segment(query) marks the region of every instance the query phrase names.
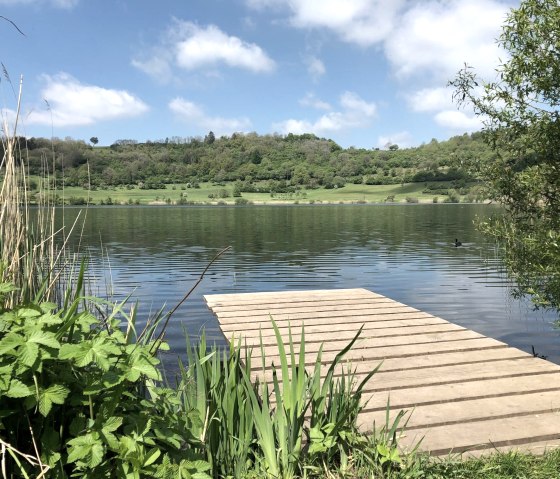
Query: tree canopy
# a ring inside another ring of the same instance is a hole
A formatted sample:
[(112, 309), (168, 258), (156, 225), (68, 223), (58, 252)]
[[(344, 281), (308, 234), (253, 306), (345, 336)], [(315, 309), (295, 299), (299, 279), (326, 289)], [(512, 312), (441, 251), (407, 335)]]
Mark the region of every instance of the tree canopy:
[(517, 283), (516, 294), (531, 294), (535, 306), (560, 309), (560, 163), (560, 5), (557, 0), (523, 0), (518, 8), (512, 9), (505, 20), (498, 43), (507, 53), (507, 60), (498, 67), (496, 81), (482, 81), (471, 68), (466, 66), (451, 83), (456, 88), (455, 97), (459, 104), (471, 104), (484, 123), (484, 138), (497, 153), (493, 161), (473, 161), (468, 165), (486, 180), (493, 198), (505, 205), (505, 214), (483, 225), (484, 229), (500, 242), (507, 267)]

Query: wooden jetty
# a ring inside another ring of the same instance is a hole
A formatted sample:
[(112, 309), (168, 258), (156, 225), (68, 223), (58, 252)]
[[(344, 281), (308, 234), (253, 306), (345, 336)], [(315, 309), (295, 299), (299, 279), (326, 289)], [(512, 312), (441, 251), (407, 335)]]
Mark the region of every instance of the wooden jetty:
[[(358, 377), (370, 371), (383, 361), (380, 371), (373, 376), (366, 387), (364, 398), (367, 404), (359, 419), (360, 427), (366, 432), (385, 423), (385, 410), (389, 397), (392, 416), (405, 409), (410, 420), (400, 440), (403, 447), (412, 446), (422, 438), (421, 449), (436, 455), (445, 455), (451, 452), (478, 455), (497, 450), (518, 449), (538, 453), (560, 444), (560, 366), (538, 358), (505, 344), (365, 289), (345, 289), (283, 292), (206, 295), (205, 300), (218, 319), (226, 338), (245, 338), (248, 346), (258, 346), (262, 335), (268, 363), (279, 364), (275, 338), (270, 317), (274, 318), (286, 340), (289, 324), (298, 338), (301, 326), (305, 325), (306, 351), (311, 366), (321, 343), (323, 343), (323, 361), (328, 362), (351, 340), (363, 324), (363, 333), (346, 357), (356, 369)], [(253, 354), (260, 355), (260, 347), (255, 347)]]

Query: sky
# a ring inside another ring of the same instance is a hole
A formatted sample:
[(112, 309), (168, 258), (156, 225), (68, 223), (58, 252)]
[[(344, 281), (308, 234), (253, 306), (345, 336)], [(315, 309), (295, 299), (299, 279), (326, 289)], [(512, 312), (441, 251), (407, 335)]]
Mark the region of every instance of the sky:
[(89, 0), (0, 0), (0, 59), (4, 72), (0, 82), (3, 127), (13, 130), (20, 79), (24, 79), (16, 134), (29, 137), (99, 139), (99, 145), (109, 145), (118, 140), (154, 141), (174, 137), (203, 137), (211, 130), (218, 137), (236, 132), (266, 134), (310, 133), (332, 139), (345, 148), (385, 148), (392, 144), (408, 147), (481, 129), (480, 121), (466, 108), (457, 109), (449, 82), (466, 63), (484, 78), (492, 81), (505, 55), (496, 42), (508, 11), (520, 3), (512, 0)]

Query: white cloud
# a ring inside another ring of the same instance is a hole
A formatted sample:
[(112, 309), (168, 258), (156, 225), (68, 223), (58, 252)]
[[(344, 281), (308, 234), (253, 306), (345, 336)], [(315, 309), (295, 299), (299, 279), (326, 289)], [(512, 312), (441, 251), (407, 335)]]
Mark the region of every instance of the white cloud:
[(266, 72), (274, 69), (274, 63), (259, 46), (253, 43), (247, 43), (234, 36), (229, 36), (213, 25), (202, 28), (191, 22), (183, 22), (178, 25), (177, 34), (181, 37), (175, 46), (175, 56), (178, 65), (186, 69), (196, 69), (201, 67), (223, 63), (233, 67), (244, 68), (256, 72)]
[(52, 77), (47, 75), (43, 76), (47, 86), (40, 93), (49, 106), (49, 111), (41, 110), (33, 110), (27, 117), (27, 123), (43, 124), (57, 126), (79, 126), (93, 124), (97, 122), (120, 118), (135, 117), (149, 110), (147, 105), (138, 98), (124, 90), (114, 90), (92, 85), (84, 85), (68, 74), (62, 73)]
[(344, 92), (341, 96), (340, 102), (344, 109), (348, 112), (352, 113), (352, 115), (364, 118), (370, 118), (374, 116), (376, 112), (376, 105), (373, 103), (368, 103), (361, 98), (355, 93), (351, 92)]
[(169, 80), (172, 76), (172, 71), (170, 65), (168, 61), (165, 57), (165, 52), (160, 56), (155, 56), (144, 61), (132, 60), (132, 65), (137, 68), (151, 76), (155, 79), (165, 82)]
[(478, 74), (491, 80), (502, 56), (506, 55), (495, 42), (509, 8), (519, 3), (513, 0), (281, 0), (245, 0), (249, 6), (255, 8), (285, 8), (288, 12), (291, 25), (298, 28), (327, 30), (333, 32), (339, 39), (365, 47), (377, 47), (384, 55), (402, 90), (408, 90), (404, 95), (413, 111), (420, 112), (434, 112), (434, 121), (459, 128), (463, 126), (472, 129), (475, 124), (480, 125), (466, 112), (453, 112), (452, 91), (443, 87), (462, 68), (465, 62), (475, 68)]
[(313, 56), (306, 59), (307, 67), (308, 72), (312, 78), (316, 81), (322, 76), (326, 73), (326, 68), (324, 64), (321, 60)]
[(235, 118), (213, 117), (206, 114), (202, 107), (194, 103), (179, 97), (177, 97), (169, 103), (170, 110), (176, 114), (183, 121), (193, 124), (206, 130), (210, 130), (219, 135), (226, 134), (230, 134), (236, 132), (248, 131), (251, 126), (251, 121), (245, 117)]
[(445, 110), (435, 114), (435, 120), (437, 124), (448, 129), (449, 130), (457, 132), (471, 132), (480, 130), (483, 127), (481, 119), (473, 114), (470, 114), (463, 111), (453, 110)]
[(57, 8), (71, 9), (78, 4), (79, 0), (0, 0), (0, 5), (5, 5), (9, 6), (18, 5), (47, 4), (49, 4)]
[(485, 73), (491, 72), (496, 64), (499, 51), (495, 42), (507, 11), (513, 0), (384, 0), (246, 0), (247, 5), (254, 8), (286, 7), (291, 14), (291, 25), (300, 28), (319, 28), (331, 30), (343, 40), (365, 46), (382, 45), (387, 58), (401, 77), (414, 74), (421, 70), (435, 70), (446, 75), (446, 79), (460, 68), (466, 60)]
[(392, 145), (395, 144), (402, 148), (403, 147), (407, 147), (411, 145), (413, 140), (411, 134), (407, 131), (402, 131), (387, 135), (378, 137), (377, 146), (380, 148), (387, 148)]
[(419, 90), (408, 96), (408, 101), (413, 110), (419, 112), (432, 112), (450, 108), (453, 104), (452, 95), (453, 91), (449, 88), (443, 87), (436, 87), (432, 88), (427, 88)]
[(498, 62), (500, 51), (495, 42), (507, 10), (505, 3), (495, 0), (448, 0), (424, 2), (419, 3), (405, 12), (395, 29), (387, 37), (385, 43), (385, 53), (398, 77), (403, 79), (420, 74), (427, 75), (438, 81), (444, 82), (451, 78), (466, 62), (476, 68), (478, 72), (484, 75), (491, 75)]
[(300, 28), (326, 28), (332, 30), (345, 41), (355, 43), (364, 46), (370, 46), (383, 40), (393, 29), (396, 21), (398, 12), (407, 4), (407, 0), (246, 0), (247, 6), (258, 9), (281, 7), (287, 7), (291, 13), (291, 24)]
[(352, 128), (363, 128), (368, 126), (376, 115), (376, 105), (373, 103), (368, 103), (359, 97), (356, 93), (350, 92), (344, 92), (340, 98), (341, 111), (332, 111), (323, 115), (314, 121), (293, 119), (286, 120), (273, 125), (274, 130), (284, 134), (291, 133), (297, 134), (308, 133), (314, 133), (321, 136), (335, 132)]
[(331, 110), (331, 105), (324, 101), (319, 99), (312, 93), (307, 93), (304, 98), (303, 98), (298, 102), (303, 106), (310, 107), (315, 109), (322, 110)]
[(244, 41), (237, 37), (228, 35), (214, 25), (203, 27), (191, 22), (176, 20), (173, 26), (169, 28), (161, 44), (154, 48), (152, 56), (145, 59), (133, 59), (132, 65), (160, 80), (170, 80), (173, 66), (188, 70), (215, 68), (220, 65), (244, 69), (257, 73), (269, 72), (275, 69), (275, 63), (262, 48), (255, 44)]

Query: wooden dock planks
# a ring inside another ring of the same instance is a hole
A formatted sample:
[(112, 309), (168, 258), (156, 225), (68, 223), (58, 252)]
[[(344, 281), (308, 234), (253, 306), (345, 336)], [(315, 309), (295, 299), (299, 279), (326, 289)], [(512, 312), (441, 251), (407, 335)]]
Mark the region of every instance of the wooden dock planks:
[(367, 384), (364, 395), (366, 406), (359, 419), (360, 428), (367, 431), (384, 423), (386, 403), (389, 398), (393, 417), (402, 409), (407, 410), (408, 424), (400, 443), (409, 448), (422, 438), (421, 448), (435, 455), (462, 452), (477, 455), (498, 450), (519, 449), (540, 453), (548, 447), (560, 446), (560, 367), (502, 343), (385, 297), (364, 289), (345, 289), (284, 292), (207, 295), (205, 299), (210, 309), (216, 314), (222, 330), (228, 339), (242, 337), (255, 356), (260, 355), (260, 337), (266, 352), (268, 368), (263, 374), (268, 378), (272, 376), (271, 363), (279, 364), (271, 317), (277, 322), (283, 338), (287, 341), (289, 325), (296, 338), (305, 325), (307, 364), (312, 365), (319, 347), (323, 344), (323, 361), (328, 364), (363, 325), (361, 337), (345, 358), (356, 370), (358, 379), (384, 361), (381, 369)]

